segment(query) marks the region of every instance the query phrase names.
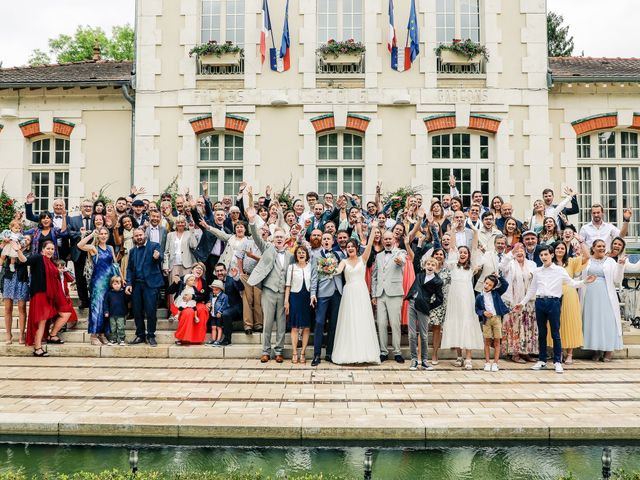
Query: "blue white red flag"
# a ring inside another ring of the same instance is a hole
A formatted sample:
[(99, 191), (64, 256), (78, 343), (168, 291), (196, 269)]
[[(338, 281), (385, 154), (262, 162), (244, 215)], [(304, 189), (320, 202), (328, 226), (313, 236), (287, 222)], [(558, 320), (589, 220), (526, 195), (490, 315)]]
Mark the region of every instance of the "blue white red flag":
[(408, 39), (411, 45), (405, 48), (405, 70), (409, 70), (413, 62), (420, 52), (419, 45), (419, 38), (417, 16), (415, 4), (415, 0), (411, 0), (411, 10), (408, 25)]
[[(262, 27), (260, 37), (260, 50), (263, 65), (266, 57), (267, 44), (267, 36), (271, 36), (272, 42), (273, 45), (273, 36), (269, 11), (267, 0), (263, 0), (262, 13)], [(277, 71), (277, 62), (275, 46), (274, 44), (273, 47), (269, 49), (270, 65), (272, 70)]]
[(391, 54), (391, 68), (394, 70), (398, 70), (398, 53), (396, 33), (394, 23), (394, 11), (393, 0), (389, 0), (389, 6), (388, 10), (389, 18), (388, 49)]

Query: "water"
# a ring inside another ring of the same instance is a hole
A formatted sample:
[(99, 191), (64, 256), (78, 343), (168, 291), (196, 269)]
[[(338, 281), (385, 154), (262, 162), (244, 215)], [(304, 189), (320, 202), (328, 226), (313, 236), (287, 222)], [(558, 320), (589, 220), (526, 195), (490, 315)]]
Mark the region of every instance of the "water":
[[(600, 478), (602, 445), (534, 444), (499, 445), (484, 442), (478, 446), (455, 444), (413, 448), (409, 447), (373, 448), (373, 479), (502, 480), (555, 480), (571, 471), (577, 479), (592, 480)], [(324, 447), (308, 446), (250, 447), (226, 446), (191, 447), (187, 446), (145, 446), (139, 448), (139, 470), (180, 471), (254, 472), (260, 470), (264, 474), (278, 475), (285, 479), (285, 474), (330, 473), (356, 479), (363, 478), (363, 461), (366, 448), (361, 446)], [(47, 445), (37, 444), (0, 444), (0, 472), (21, 468), (28, 474), (52, 472), (74, 473), (81, 470), (95, 472), (116, 468), (128, 470), (128, 446)], [(636, 445), (612, 445), (613, 469), (623, 468), (627, 471), (640, 471), (640, 447)]]

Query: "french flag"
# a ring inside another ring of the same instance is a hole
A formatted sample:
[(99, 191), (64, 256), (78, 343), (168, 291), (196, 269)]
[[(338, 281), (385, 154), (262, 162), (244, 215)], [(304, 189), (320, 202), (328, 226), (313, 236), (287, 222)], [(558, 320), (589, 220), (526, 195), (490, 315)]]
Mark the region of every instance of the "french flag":
[(281, 45), (279, 53), (279, 57), (281, 61), (278, 65), (278, 72), (287, 71), (290, 69), (290, 37), (288, 19), (288, 10), (289, 0), (287, 0), (284, 21)]
[[(262, 60), (262, 64), (264, 64), (267, 48), (266, 41), (267, 43), (267, 36), (271, 36), (273, 43), (273, 36), (271, 23), (267, 0), (263, 0), (262, 13), (262, 20), (263, 18), (260, 40), (260, 51)], [(277, 70), (277, 65), (275, 48), (270, 48), (270, 65), (272, 70)]]
[(389, 7), (388, 9), (389, 19), (388, 49), (391, 54), (391, 69), (398, 71), (398, 53), (396, 33), (394, 23), (394, 11), (393, 0), (389, 0)]

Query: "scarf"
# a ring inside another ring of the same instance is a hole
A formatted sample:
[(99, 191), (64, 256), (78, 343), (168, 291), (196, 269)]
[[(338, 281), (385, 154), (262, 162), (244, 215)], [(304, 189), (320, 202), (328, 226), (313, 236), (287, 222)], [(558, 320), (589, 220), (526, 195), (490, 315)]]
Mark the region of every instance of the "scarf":
[(46, 284), (46, 297), (53, 302), (65, 294), (62, 291), (58, 269), (51, 259), (43, 255), (42, 257), (45, 274)]

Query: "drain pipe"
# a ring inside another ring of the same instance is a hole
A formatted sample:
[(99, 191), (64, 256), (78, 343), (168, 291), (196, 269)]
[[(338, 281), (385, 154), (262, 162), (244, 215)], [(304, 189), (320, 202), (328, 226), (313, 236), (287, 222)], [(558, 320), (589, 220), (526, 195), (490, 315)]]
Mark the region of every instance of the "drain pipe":
[(130, 164), (130, 185), (134, 185), (135, 149), (135, 99), (131, 95), (129, 91), (129, 87), (126, 83), (121, 86), (123, 97), (131, 104), (131, 129)]

